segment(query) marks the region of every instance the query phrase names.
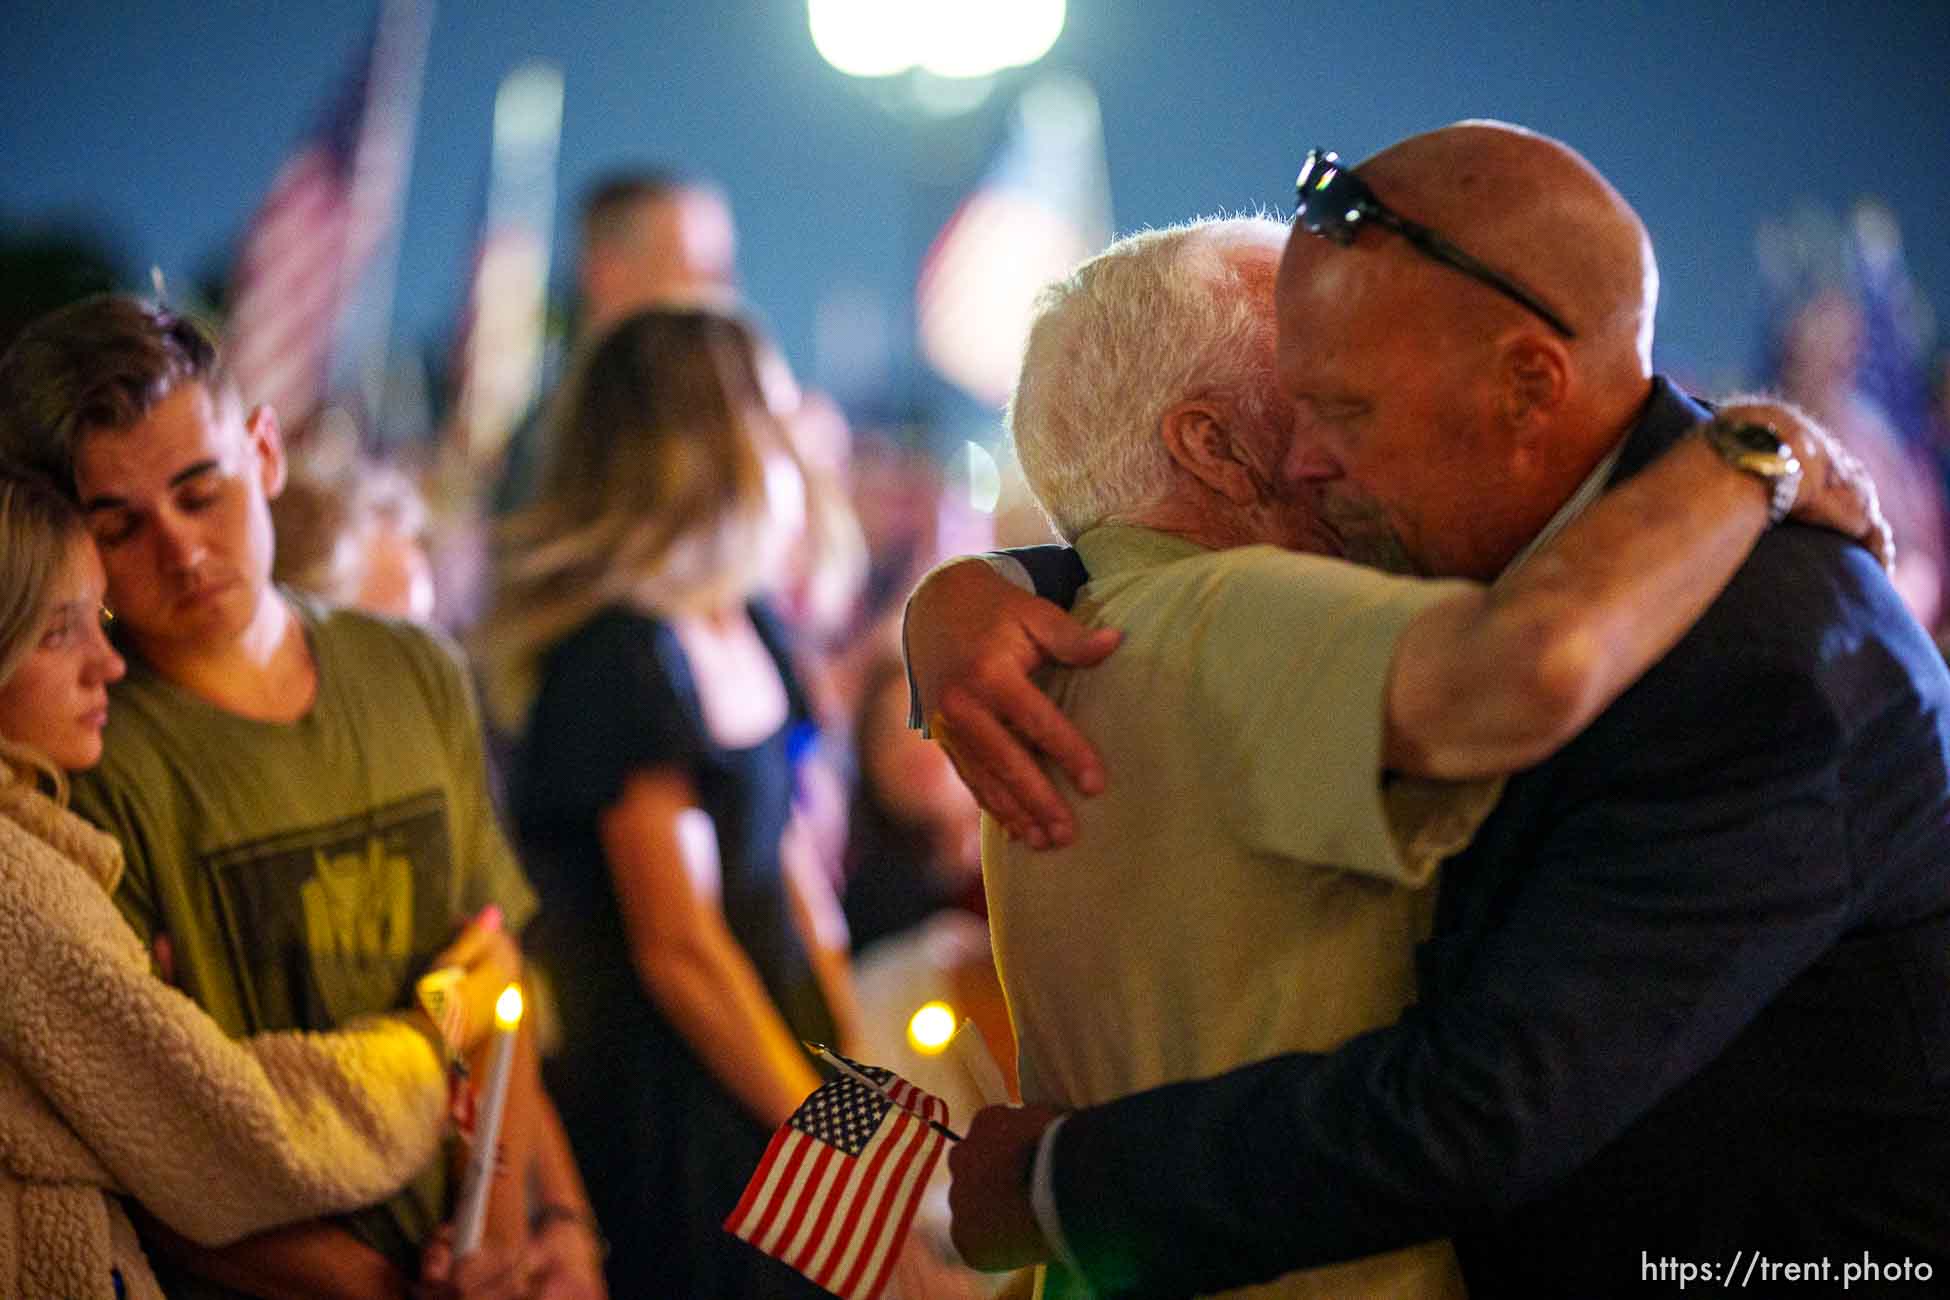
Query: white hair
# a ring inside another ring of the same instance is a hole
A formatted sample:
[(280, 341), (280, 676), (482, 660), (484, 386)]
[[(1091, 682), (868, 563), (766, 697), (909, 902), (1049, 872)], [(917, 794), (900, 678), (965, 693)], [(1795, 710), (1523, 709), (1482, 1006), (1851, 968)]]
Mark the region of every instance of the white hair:
[(1288, 234), (1285, 225), (1262, 216), (1206, 219), (1165, 229), (1146, 230), (1119, 240), (1041, 292), (1007, 419), (1025, 479), (1057, 531), (1069, 541), (1101, 522), (1130, 518), (1163, 501), (1173, 488), (1173, 464), (1159, 434), (1164, 412), (1181, 401), (1203, 398), (1226, 399), (1245, 422), (1264, 420), (1274, 399), (1272, 277), (1240, 254), (1269, 248), (1276, 257)]

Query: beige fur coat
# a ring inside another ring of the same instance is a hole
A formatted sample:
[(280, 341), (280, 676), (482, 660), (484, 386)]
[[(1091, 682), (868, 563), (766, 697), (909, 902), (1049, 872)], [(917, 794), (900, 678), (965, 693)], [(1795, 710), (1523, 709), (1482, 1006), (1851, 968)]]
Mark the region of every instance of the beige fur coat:
[(113, 1300), (112, 1269), (120, 1269), (131, 1300), (160, 1300), (161, 1292), (115, 1194), (131, 1196), (180, 1233), (205, 1244), (224, 1244), (264, 1228), (378, 1201), (391, 1193), (434, 1156), (445, 1112), (441, 1064), (429, 1039), (400, 1019), (378, 1016), (333, 1034), (277, 1033), (233, 1042), (189, 1000), (153, 977), (147, 951), (109, 899), (123, 864), (118, 844), (37, 791), (0, 775), (0, 1295), (10, 1300)]

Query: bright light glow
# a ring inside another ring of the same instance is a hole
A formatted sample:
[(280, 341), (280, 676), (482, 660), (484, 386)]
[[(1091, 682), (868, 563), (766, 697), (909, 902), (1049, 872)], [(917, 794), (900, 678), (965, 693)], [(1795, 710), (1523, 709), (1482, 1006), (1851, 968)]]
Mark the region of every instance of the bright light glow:
[(993, 514), (997, 507), (1001, 492), (1001, 475), (999, 466), (992, 452), (980, 443), (970, 440), (966, 444), (969, 502), (973, 509), (984, 514)]
[(939, 0), (933, 4), (916, 7), (927, 11), (927, 26), (917, 62), (926, 70), (942, 77), (978, 77), (1038, 60), (1051, 49), (1065, 22), (1065, 0), (985, 0), (980, 4)]
[(953, 1037), (959, 1025), (959, 1020), (951, 1006), (941, 1001), (931, 1001), (919, 1008), (910, 1019), (907, 1031), (908, 1041), (915, 1050), (927, 1056), (941, 1053)]
[(563, 80), (560, 70), (553, 65), (538, 62), (525, 65), (504, 79), (497, 93), (494, 116), (494, 139), (499, 147), (515, 146), (533, 148), (538, 141), (553, 150), (553, 142), (559, 138), (562, 118)]
[(854, 77), (892, 76), (917, 66), (945, 78), (980, 78), (1007, 68), (1029, 64), (1045, 56), (1061, 33), (1066, 17), (1066, 0), (866, 0), (808, 0), (809, 27), (817, 50), (835, 68)]
[(829, 64), (849, 76), (878, 77), (904, 72), (915, 64), (919, 20), (932, 5), (909, 0), (808, 0), (809, 26), (816, 49)]
[(498, 997), (495, 1010), (497, 1029), (511, 1030), (518, 1026), (524, 1011), (524, 1002), (519, 986), (511, 982)]

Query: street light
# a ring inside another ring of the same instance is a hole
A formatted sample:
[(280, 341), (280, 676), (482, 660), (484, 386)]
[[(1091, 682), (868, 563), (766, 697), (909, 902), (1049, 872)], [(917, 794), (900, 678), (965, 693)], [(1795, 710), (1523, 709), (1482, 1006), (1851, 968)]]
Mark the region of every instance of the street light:
[(1066, 0), (808, 0), (808, 21), (815, 47), (827, 62), (846, 75), (868, 78), (890, 77), (917, 68), (941, 78), (979, 78), (1039, 60), (1053, 46), (1065, 23)]
[[(967, 182), (976, 138), (968, 119), (1011, 70), (1039, 62), (1054, 46), (1066, 21), (1066, 0), (807, 0), (808, 25), (814, 46), (823, 59), (902, 125), (910, 192)], [(966, 473), (971, 506), (992, 514), (1001, 494), (1001, 470), (987, 443), (971, 437), (956, 455)], [(1054, 269), (1028, 259), (1037, 268), (1020, 299), (1004, 310), (1024, 316), (1023, 331), (995, 330), (1012, 379), (1033, 289), (1089, 249), (1068, 250)], [(967, 378), (952, 366), (940, 372), (962, 391), (972, 393)], [(916, 309), (921, 315), (951, 303), (938, 297)], [(921, 202), (908, 203), (910, 235), (921, 233), (912, 215)], [(927, 1050), (914, 1035), (942, 1017), (931, 1013), (928, 1025), (910, 1031), (917, 1050)], [(1053, 97), (1033, 91), (1024, 97), (1025, 107)], [(906, 379), (908, 408), (915, 408), (912, 374)], [(958, 272), (946, 279), (957, 288), (972, 278)], [(951, 310), (962, 326), (979, 313)], [(993, 410), (985, 412), (984, 427), (993, 434)], [(976, 266), (972, 279), (985, 279), (989, 268)], [(925, 343), (921, 346), (939, 370), (942, 365)], [(991, 400), (993, 383), (982, 390), (980, 400)], [(977, 184), (976, 194), (1000, 187)], [(1010, 144), (1004, 153), (1021, 152), (1020, 144)], [(909, 238), (915, 250), (928, 243)], [(1095, 132), (1094, 96), (1089, 105)], [(957, 212), (977, 205), (968, 199)]]

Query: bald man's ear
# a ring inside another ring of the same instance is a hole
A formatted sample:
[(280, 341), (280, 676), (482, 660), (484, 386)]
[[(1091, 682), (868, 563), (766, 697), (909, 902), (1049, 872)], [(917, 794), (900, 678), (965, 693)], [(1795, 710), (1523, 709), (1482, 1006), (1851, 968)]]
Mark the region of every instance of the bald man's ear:
[(1243, 507), (1258, 500), (1258, 488), (1247, 457), (1250, 453), (1233, 435), (1234, 422), (1231, 411), (1217, 402), (1198, 400), (1179, 403), (1166, 409), (1161, 422), (1161, 435), (1168, 452), (1179, 467), (1216, 493)]
[(1500, 345), (1497, 364), (1498, 413), (1518, 438), (1537, 435), (1546, 430), (1569, 397), (1572, 359), (1561, 341), (1540, 331), (1525, 330), (1509, 337)]

